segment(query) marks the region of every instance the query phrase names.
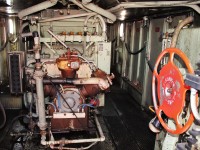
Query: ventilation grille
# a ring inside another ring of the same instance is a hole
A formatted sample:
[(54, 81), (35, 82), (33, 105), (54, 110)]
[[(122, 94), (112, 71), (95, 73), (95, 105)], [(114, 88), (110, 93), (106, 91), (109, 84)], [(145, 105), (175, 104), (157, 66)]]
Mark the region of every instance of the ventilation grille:
[(23, 93), (23, 59), (24, 61), (23, 57), (23, 55), (24, 57), (23, 52), (10, 52), (8, 53), (9, 57), (8, 61), (9, 67), (9, 74), (10, 88), (10, 92), (14, 94), (18, 94)]

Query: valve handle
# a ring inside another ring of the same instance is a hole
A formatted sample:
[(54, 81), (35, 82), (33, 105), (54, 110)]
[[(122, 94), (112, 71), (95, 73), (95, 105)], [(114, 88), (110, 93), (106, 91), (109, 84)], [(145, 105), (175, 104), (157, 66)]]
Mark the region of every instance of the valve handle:
[[(180, 50), (176, 48), (168, 48), (161, 52), (156, 61), (153, 73), (152, 84), (152, 90), (153, 102), (156, 113), (157, 116), (162, 125), (169, 133), (174, 134), (180, 134), (186, 131), (192, 124), (194, 120), (194, 117), (191, 111), (190, 112), (187, 122), (183, 125), (182, 124), (179, 120), (180, 115), (183, 110), (185, 106), (185, 96), (187, 91), (190, 90), (190, 87), (185, 85), (183, 77), (177, 66), (174, 63), (174, 56), (175, 54), (179, 56), (185, 64), (186, 68), (189, 73), (194, 74), (194, 71), (189, 60), (185, 54)], [(166, 116), (166, 117), (173, 120), (175, 124), (176, 129), (171, 129), (167, 124), (161, 117), (161, 116), (163, 112)], [(158, 73), (158, 68), (160, 63), (162, 59), (166, 54), (169, 54), (169, 58), (167, 64), (163, 66), (159, 72)]]

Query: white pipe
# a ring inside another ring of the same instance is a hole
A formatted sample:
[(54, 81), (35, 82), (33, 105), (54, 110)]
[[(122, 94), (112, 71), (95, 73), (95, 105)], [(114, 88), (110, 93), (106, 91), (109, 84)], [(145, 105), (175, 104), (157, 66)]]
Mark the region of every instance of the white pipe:
[[(94, 63), (91, 64), (88, 60), (83, 57), (79, 55), (78, 56), (78, 57), (85, 61), (90, 67), (90, 69), (94, 71), (96, 69), (97, 69), (95, 65), (94, 64)], [(75, 55), (70, 55), (73, 56), (77, 56)], [(94, 67), (94, 68), (93, 69), (93, 67)]]
[(22, 25), (20, 28), (19, 33), (21, 34), (26, 26), (28, 26), (30, 24), (27, 22), (23, 24)]
[(87, 50), (90, 46), (94, 44), (95, 43), (91, 41), (86, 47), (85, 50)]
[(67, 49), (68, 47), (65, 43), (60, 40), (55, 34), (48, 29), (47, 32), (48, 32), (56, 39)]
[[(43, 65), (45, 62), (56, 62), (56, 58), (51, 58), (49, 59), (45, 58), (47, 59), (43, 58), (40, 60)], [(29, 66), (31, 64), (36, 62), (36, 60), (35, 59), (31, 59), (27, 61), (27, 66)]]
[[(84, 22), (86, 20), (83, 18), (68, 18), (70, 19), (65, 19), (62, 21), (75, 22)], [(94, 22), (94, 19), (90, 19), (90, 20), (87, 21), (89, 22)]]
[(56, 51), (52, 49), (48, 43), (44, 42), (43, 42), (49, 50), (51, 50), (55, 55)]
[(190, 99), (191, 109), (194, 116), (197, 121), (200, 122), (200, 116), (198, 112), (198, 108), (197, 110), (198, 106), (197, 105), (196, 96), (197, 90), (193, 88), (191, 88), (190, 91), (191, 91), (190, 95)]
[(93, 0), (82, 0), (82, 1), (83, 4), (87, 4), (91, 2)]
[(37, 95), (38, 109), (39, 120), (38, 125), (40, 129), (41, 130), (45, 130), (47, 126), (45, 111), (45, 103), (44, 98), (43, 83), (43, 74), (42, 70), (35, 70), (34, 74), (34, 78), (36, 83), (36, 91)]
[(117, 21), (116, 20), (116, 16), (110, 12), (101, 8), (96, 5), (92, 4), (94, 3), (84, 4), (82, 3), (84, 7), (85, 7), (90, 10), (92, 10), (92, 11), (97, 13), (109, 19), (113, 22)]
[(167, 7), (182, 6), (190, 7), (193, 8), (189, 5), (193, 5), (200, 4), (200, 1), (192, 2), (189, 3), (188, 1), (155, 1), (153, 2), (129, 2), (121, 3), (118, 5), (112, 8), (108, 9), (108, 11), (113, 12), (115, 12), (121, 9), (121, 10), (127, 8), (140, 8), (147, 7), (145, 8), (152, 7)]
[(200, 7), (197, 5), (181, 5), (183, 6), (192, 8), (194, 10), (199, 14), (200, 14)]
[(90, 15), (94, 15), (97, 13), (92, 13), (94, 12), (90, 13), (85, 13), (81, 14), (69, 15), (58, 17), (51, 18), (38, 21), (41, 23), (44, 22), (48, 22), (62, 20), (71, 18), (75, 18), (82, 17)]
[(82, 79), (76, 79), (72, 80), (72, 82), (74, 85), (78, 85), (93, 84), (98, 84), (99, 88), (102, 90), (107, 90), (105, 89), (109, 88), (110, 84), (109, 84), (108, 80), (105, 80), (101, 78), (86, 78)]
[(83, 139), (67, 140), (61, 140), (53, 141), (55, 140), (47, 141), (46, 142), (46, 137), (43, 135), (42, 134), (41, 140), (41, 144), (44, 145), (53, 145), (62, 144), (60, 143), (65, 144), (70, 144), (75, 143), (73, 144), (78, 143), (87, 143), (98, 142), (102, 141), (101, 142), (105, 141), (105, 137), (102, 130), (99, 122), (97, 118), (96, 114), (94, 114), (96, 126), (97, 126), (97, 129), (100, 136), (99, 138)]
[[(95, 15), (90, 15), (88, 16), (87, 16), (84, 22), (84, 32), (86, 32), (87, 34), (87, 25), (89, 18), (90, 18)], [(82, 53), (83, 55), (86, 49), (86, 41), (87, 35), (85, 35), (83, 39), (83, 53)], [(84, 34), (85, 34), (86, 33), (84, 33)]]
[(55, 3), (56, 5), (58, 0), (50, 0), (52, 1), (49, 0), (47, 1), (45, 1), (43, 2), (33, 6), (20, 11), (18, 14), (18, 17), (21, 19), (25, 16), (29, 15), (36, 12), (46, 9), (55, 5)]
[(102, 27), (102, 31), (105, 32), (106, 32), (107, 28), (106, 24), (102, 16), (98, 15), (96, 16), (95, 17), (95, 18), (99, 18), (100, 22), (101, 20)]
[(70, 0), (70, 1), (79, 7), (88, 12), (92, 12), (91, 11), (85, 8), (79, 1), (75, 0)]
[(105, 22), (102, 16), (98, 15), (94, 17), (99, 18), (100, 22), (101, 20), (102, 30), (102, 36), (105, 42), (107, 40), (106, 31), (107, 31), (107, 27)]
[(95, 14), (87, 16), (84, 22), (84, 27), (86, 27), (89, 19), (93, 16), (97, 14)]
[[(50, 144), (50, 148), (53, 149), (59, 149), (66, 150), (64, 149), (69, 150), (77, 150), (77, 148), (68, 147), (64, 147), (60, 148), (62, 147), (58, 147), (52, 146)], [(85, 150), (90, 148), (98, 142), (93, 142), (95, 143), (91, 143), (89, 146), (85, 147), (81, 147), (81, 150)]]
[(29, 33), (22, 33), (21, 36), (22, 38), (27, 37), (28, 37), (32, 36), (32, 32), (27, 32)]

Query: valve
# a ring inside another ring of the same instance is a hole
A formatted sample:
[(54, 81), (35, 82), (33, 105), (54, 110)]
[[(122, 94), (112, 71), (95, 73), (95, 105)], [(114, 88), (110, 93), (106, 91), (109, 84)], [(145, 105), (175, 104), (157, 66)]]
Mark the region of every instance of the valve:
[[(180, 50), (176, 48), (168, 48), (161, 52), (156, 61), (153, 73), (152, 84), (152, 90), (153, 102), (156, 114), (159, 120), (162, 125), (169, 133), (174, 134), (180, 134), (188, 130), (194, 120), (194, 117), (191, 111), (190, 111), (188, 119), (186, 123), (182, 124), (179, 119), (184, 108), (186, 103), (185, 104), (186, 98), (186, 92), (191, 89), (190, 88), (190, 87), (185, 85), (183, 77), (177, 66), (176, 66), (174, 62), (174, 58), (175, 54), (179, 56), (185, 64), (188, 71), (188, 73), (194, 74), (194, 71), (191, 65), (189, 60), (184, 53)], [(168, 119), (172, 119), (174, 121), (176, 129), (172, 129), (172, 128), (168, 126), (167, 122), (163, 119), (161, 115), (163, 113), (164, 113)], [(158, 71), (159, 65), (162, 59), (167, 54), (169, 54), (169, 58), (167, 64), (162, 67), (160, 71)]]

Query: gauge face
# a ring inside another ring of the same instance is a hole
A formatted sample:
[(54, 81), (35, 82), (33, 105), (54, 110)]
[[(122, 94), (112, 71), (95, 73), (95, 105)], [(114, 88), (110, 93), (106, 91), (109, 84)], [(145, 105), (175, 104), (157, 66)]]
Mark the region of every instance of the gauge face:
[(6, 19), (0, 18), (0, 48), (4, 46), (6, 41), (6, 24), (5, 20)]

